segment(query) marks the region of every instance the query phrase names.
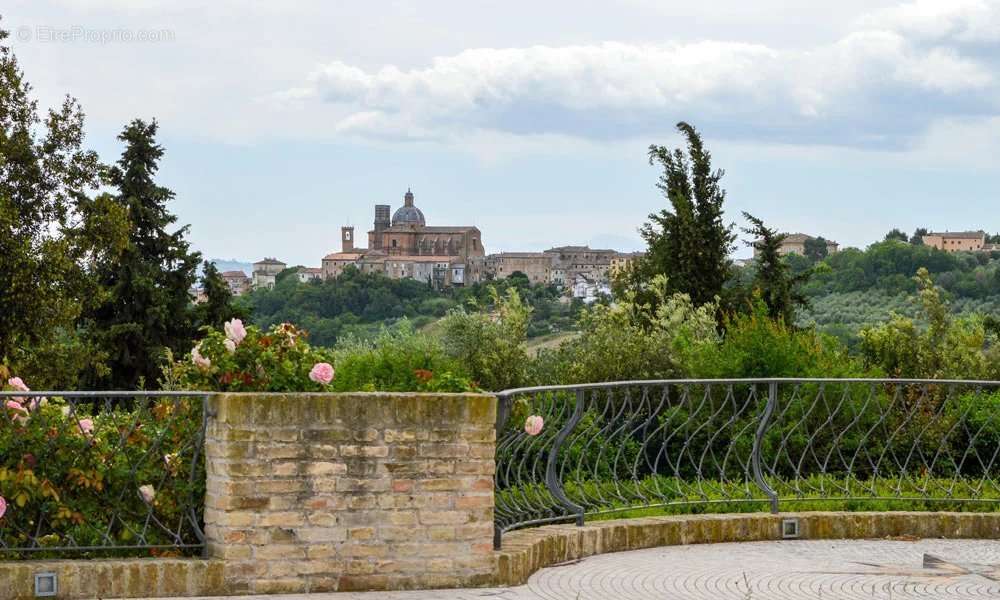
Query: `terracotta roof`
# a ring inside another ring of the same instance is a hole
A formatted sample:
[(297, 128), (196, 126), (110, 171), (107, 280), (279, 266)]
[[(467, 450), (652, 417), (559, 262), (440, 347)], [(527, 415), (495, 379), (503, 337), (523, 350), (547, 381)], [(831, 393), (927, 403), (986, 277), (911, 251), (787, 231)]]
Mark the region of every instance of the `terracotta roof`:
[(276, 259), (272, 257), (267, 257), (262, 260), (254, 263), (255, 264), (270, 264), (282, 265), (287, 264)]
[(226, 271), (220, 274), (224, 278), (238, 278), (236, 277), (248, 278), (245, 272), (238, 270), (231, 271)]
[(322, 273), (322, 268), (316, 268), (304, 267), (300, 269), (299, 268), (299, 272), (310, 273), (315, 273), (313, 274)]
[(365, 254), (357, 253), (351, 253), (340, 252), (329, 254), (323, 257), (323, 260), (355, 261), (363, 257)]
[(944, 238), (959, 239), (979, 239), (986, 236), (985, 231), (978, 231), (944, 232), (930, 232), (926, 235), (935, 236), (940, 236)]
[(551, 255), (541, 252), (502, 252), (488, 256), (490, 258), (539, 258), (552, 259)]
[(386, 257), (386, 260), (396, 262), (450, 262), (461, 258), (457, 256), (443, 256), (425, 255), (423, 256), (392, 256)]

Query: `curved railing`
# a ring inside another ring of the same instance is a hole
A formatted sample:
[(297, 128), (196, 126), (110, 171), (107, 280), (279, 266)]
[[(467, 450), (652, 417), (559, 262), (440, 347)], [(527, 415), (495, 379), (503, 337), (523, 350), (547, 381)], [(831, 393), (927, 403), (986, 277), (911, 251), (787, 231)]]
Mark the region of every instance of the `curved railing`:
[[(823, 508), (834, 509), (959, 509), (1000, 506), (1000, 382), (952, 380), (854, 379), (724, 379), (640, 381), (514, 389), (498, 394), (496, 471), (495, 545), (504, 532), (521, 527), (619, 515)], [(532, 437), (524, 431), (524, 418), (535, 413), (546, 421), (542, 432)]]

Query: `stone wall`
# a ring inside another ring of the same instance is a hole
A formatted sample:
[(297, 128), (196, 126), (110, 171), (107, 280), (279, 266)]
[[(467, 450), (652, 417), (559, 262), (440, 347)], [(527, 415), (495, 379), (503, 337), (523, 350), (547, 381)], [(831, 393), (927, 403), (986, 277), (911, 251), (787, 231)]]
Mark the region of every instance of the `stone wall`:
[(225, 560), (225, 584), (229, 593), (301, 592), (470, 586), (491, 584), (494, 565), (492, 542), (495, 398), (486, 395), (348, 394), (245, 395), (233, 394), (212, 398), (206, 444), (208, 478), (205, 517), (209, 557)]

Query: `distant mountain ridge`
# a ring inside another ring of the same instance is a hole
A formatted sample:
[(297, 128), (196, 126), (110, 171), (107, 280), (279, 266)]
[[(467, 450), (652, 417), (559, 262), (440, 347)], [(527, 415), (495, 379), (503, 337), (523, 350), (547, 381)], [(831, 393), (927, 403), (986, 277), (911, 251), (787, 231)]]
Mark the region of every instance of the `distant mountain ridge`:
[(252, 272), (252, 263), (241, 261), (237, 259), (230, 259), (208, 258), (210, 262), (214, 263), (219, 272), (232, 271), (241, 270), (249, 276)]

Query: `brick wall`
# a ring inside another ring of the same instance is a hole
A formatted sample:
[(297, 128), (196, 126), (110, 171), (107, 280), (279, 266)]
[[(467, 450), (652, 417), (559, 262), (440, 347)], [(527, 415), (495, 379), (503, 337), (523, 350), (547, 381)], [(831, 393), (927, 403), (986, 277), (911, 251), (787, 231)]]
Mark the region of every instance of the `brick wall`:
[(209, 557), (225, 560), (225, 584), (229, 593), (305, 592), (489, 585), (493, 578), (492, 532), (495, 398), (486, 395), (346, 394), (267, 395), (233, 394), (212, 398), (206, 439), (207, 487), (205, 518)]

